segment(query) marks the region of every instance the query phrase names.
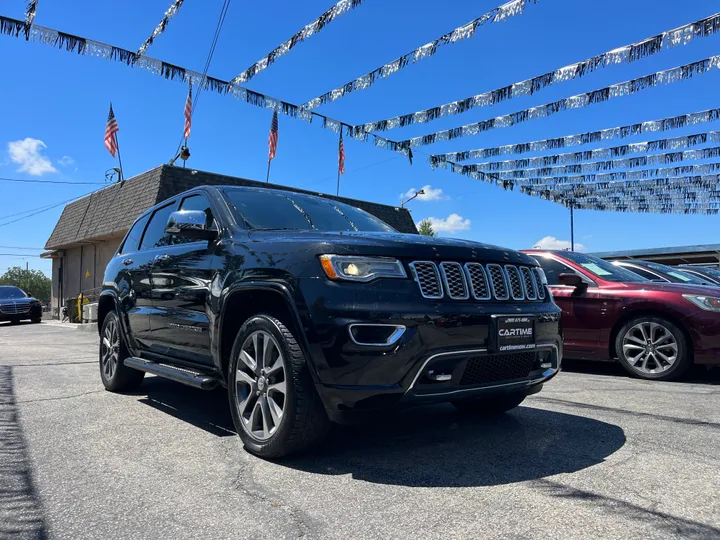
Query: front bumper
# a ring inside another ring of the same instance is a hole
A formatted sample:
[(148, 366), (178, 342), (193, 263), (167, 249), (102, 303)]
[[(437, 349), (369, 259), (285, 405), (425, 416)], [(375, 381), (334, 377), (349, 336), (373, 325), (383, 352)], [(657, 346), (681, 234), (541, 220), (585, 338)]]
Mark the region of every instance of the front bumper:
[(699, 311), (687, 317), (682, 321), (690, 336), (692, 343), (690, 344), (694, 350), (694, 362), (698, 364), (711, 365), (720, 365), (720, 314), (715, 312), (700, 310)]
[(14, 309), (5, 311), (0, 309), (0, 321), (12, 321), (36, 319), (42, 317), (42, 306), (31, 306), (29, 310), (26, 311), (22, 309), (18, 310)]
[[(309, 343), (311, 360), (317, 376), (317, 388), (327, 409), (331, 411), (379, 409), (392, 405), (443, 401), (507, 391), (534, 392), (533, 388), (552, 378), (560, 369), (562, 354), (560, 310), (551, 300), (544, 302), (488, 302), (443, 300), (435, 301), (421, 298), (415, 283), (408, 280), (386, 280), (364, 285), (340, 284), (321, 279), (301, 280), (300, 287), (305, 303), (305, 328)], [(536, 349), (501, 355), (492, 350), (490, 331), (492, 315), (528, 315), (535, 319)], [(396, 342), (388, 346), (361, 345), (351, 338), (348, 328), (357, 323), (405, 326), (405, 331)], [(475, 379), (466, 375), (469, 369), (479, 372)], [(438, 381), (429, 377), (443, 375)]]

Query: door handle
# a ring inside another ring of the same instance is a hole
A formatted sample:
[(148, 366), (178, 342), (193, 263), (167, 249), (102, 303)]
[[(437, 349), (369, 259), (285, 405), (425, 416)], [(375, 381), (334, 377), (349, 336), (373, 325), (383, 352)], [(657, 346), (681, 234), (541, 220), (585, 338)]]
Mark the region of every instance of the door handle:
[(164, 255), (159, 255), (155, 256), (154, 260), (157, 262), (161, 262), (168, 261), (170, 258), (170, 256), (166, 254), (162, 254)]
[(128, 266), (132, 264), (133, 264), (133, 260), (131, 258), (127, 258), (122, 261), (122, 263), (123, 265)]

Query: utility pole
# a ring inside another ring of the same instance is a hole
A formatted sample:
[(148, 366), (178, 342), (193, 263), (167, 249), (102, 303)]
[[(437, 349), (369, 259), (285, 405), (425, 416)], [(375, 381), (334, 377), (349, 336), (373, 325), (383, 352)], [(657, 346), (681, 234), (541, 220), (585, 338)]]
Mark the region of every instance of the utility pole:
[(574, 251), (574, 212), (572, 204), (571, 204), (569, 208), (570, 208), (570, 223), (571, 243), (571, 251), (575, 252)]

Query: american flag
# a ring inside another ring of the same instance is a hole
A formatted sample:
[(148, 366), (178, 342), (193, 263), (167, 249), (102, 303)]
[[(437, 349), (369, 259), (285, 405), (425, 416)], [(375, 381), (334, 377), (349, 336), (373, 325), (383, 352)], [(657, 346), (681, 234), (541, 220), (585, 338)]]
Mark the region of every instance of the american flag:
[(272, 118), (270, 132), (268, 141), (269, 153), (268, 161), (272, 160), (276, 156), (278, 140), (278, 118), (277, 111), (274, 111)]
[(339, 174), (341, 175), (345, 173), (345, 154), (342, 134), (341, 132), (339, 142), (339, 149), (338, 166)]
[(185, 119), (184, 128), (184, 138), (187, 139), (190, 137), (191, 131), (192, 101), (192, 86), (190, 86), (184, 110)]
[(119, 130), (119, 129), (111, 104), (107, 121), (104, 139), (104, 145), (113, 157), (115, 157), (118, 147), (116, 134)]

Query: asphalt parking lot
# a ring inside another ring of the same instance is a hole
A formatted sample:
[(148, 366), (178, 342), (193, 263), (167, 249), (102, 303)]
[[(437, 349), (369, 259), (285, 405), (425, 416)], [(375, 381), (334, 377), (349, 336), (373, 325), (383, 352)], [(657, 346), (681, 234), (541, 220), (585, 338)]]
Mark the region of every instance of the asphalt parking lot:
[(720, 374), (699, 371), (680, 383), (652, 383), (630, 379), (612, 366), (573, 365), (512, 413), (488, 421), (460, 417), (450, 405), (415, 409), (356, 428), (337, 428), (320, 453), (273, 464), (246, 454), (234, 433), (223, 391), (207, 393), (149, 376), (137, 394), (119, 395), (104, 392), (98, 375), (96, 335), (56, 324), (0, 326), (0, 538), (136, 539), (191, 538), (414, 538), (553, 539), (598, 538), (720, 538)]

